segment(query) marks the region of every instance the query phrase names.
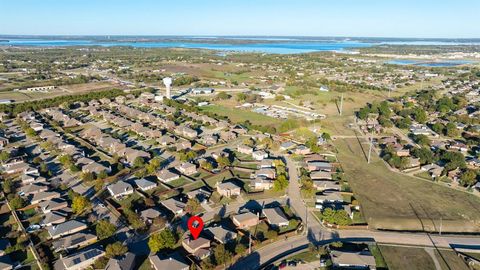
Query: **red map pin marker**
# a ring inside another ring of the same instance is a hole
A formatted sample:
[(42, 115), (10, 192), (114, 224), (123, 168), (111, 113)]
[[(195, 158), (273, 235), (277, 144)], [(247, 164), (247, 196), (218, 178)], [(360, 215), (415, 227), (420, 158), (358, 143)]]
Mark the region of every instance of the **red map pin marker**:
[(195, 241), (197, 239), (200, 233), (203, 229), (204, 224), (202, 219), (200, 217), (196, 216), (191, 216), (193, 217), (190, 217), (187, 223), (188, 228), (192, 235)]

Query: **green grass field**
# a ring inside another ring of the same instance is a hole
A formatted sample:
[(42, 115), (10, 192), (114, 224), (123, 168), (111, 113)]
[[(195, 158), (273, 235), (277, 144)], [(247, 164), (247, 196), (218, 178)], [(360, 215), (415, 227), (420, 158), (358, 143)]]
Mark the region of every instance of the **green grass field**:
[(361, 147), (358, 139), (338, 139), (334, 142), (339, 152), (338, 157), (345, 171), (345, 177), (349, 182), (357, 199), (359, 200), (363, 214), (370, 227), (377, 229), (438, 231), (442, 220), (442, 232), (479, 232), (480, 213), (478, 209), (480, 199), (474, 195), (451, 189), (442, 185), (432, 183), (390, 171), (379, 157), (372, 153), (372, 162), (367, 164), (364, 152), (369, 152), (366, 143)]

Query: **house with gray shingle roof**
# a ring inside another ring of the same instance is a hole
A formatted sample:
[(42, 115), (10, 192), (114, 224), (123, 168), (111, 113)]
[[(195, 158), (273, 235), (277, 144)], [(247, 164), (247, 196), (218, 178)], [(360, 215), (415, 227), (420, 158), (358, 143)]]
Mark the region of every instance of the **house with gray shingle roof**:
[(56, 239), (66, 235), (72, 234), (80, 231), (87, 228), (87, 226), (85, 223), (75, 220), (70, 220), (63, 223), (56, 225), (48, 227), (47, 226), (47, 230), (49, 234), (52, 239)]

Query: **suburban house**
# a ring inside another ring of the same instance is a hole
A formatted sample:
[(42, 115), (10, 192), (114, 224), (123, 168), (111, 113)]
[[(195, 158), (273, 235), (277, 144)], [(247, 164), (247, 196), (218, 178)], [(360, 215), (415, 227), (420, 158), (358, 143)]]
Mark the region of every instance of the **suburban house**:
[(196, 173), (197, 171), (196, 165), (188, 162), (184, 162), (186, 163), (183, 163), (179, 166), (177, 168), (182, 174), (187, 175), (191, 175)]
[(162, 214), (159, 210), (152, 208), (147, 208), (139, 213), (143, 221), (147, 224), (152, 224), (154, 219), (162, 216)]
[(237, 151), (240, 153), (250, 155), (253, 153), (253, 148), (249, 146), (245, 145), (240, 145), (237, 147)]
[(237, 237), (237, 233), (233, 231), (226, 229), (225, 228), (220, 226), (215, 226), (217, 227), (211, 227), (206, 229), (206, 232), (212, 236), (215, 240), (222, 244), (225, 244), (236, 239)]
[(165, 170), (158, 171), (156, 175), (159, 180), (164, 183), (167, 183), (180, 178), (180, 177), (178, 174), (174, 173), (167, 169), (163, 169)]
[(128, 270), (135, 269), (135, 262), (136, 258), (135, 254), (131, 253), (132, 252), (128, 252), (120, 257), (110, 258), (105, 268), (105, 270)]
[(333, 172), (334, 169), (333, 168), (332, 164), (327, 162), (307, 162), (307, 168), (310, 172), (313, 171), (320, 171)]
[(67, 251), (70, 250), (75, 249), (89, 245), (97, 241), (97, 236), (94, 234), (86, 232), (79, 232), (74, 234), (66, 236), (67, 237), (60, 238), (52, 242), (52, 246), (55, 251), (58, 252), (63, 250)]
[(61, 258), (55, 263), (54, 268), (56, 270), (64, 269), (67, 270), (76, 270), (87, 269), (91, 265), (99, 258), (105, 255), (105, 252), (97, 248), (91, 248), (72, 255), (70, 256)]
[(374, 256), (373, 257), (369, 251), (354, 252), (340, 251), (333, 250), (331, 253), (331, 259), (334, 267), (339, 268), (371, 269), (371, 270), (376, 269), (376, 264)]
[(46, 226), (51, 226), (62, 223), (66, 222), (67, 218), (67, 214), (63, 212), (57, 211), (54, 211), (46, 213), (44, 218), (40, 223), (41, 225)]
[(212, 192), (203, 187), (198, 189), (197, 189), (187, 192), (187, 195), (189, 199), (195, 198), (201, 203), (207, 202), (208, 200), (211, 196)]
[(30, 201), (31, 204), (37, 204), (43, 201), (47, 201), (51, 200), (55, 198), (60, 198), (61, 194), (57, 192), (49, 191), (40, 191), (40, 192), (33, 194), (33, 195)]
[(221, 183), (217, 183), (217, 192), (221, 195), (227, 197), (235, 196), (239, 196), (241, 192), (241, 188), (232, 182), (225, 182)]
[(155, 182), (149, 181), (143, 178), (142, 179), (138, 179), (134, 180), (135, 185), (141, 190), (143, 191), (147, 191), (153, 189), (157, 187), (157, 185)]
[(119, 181), (115, 183), (108, 186), (107, 189), (111, 195), (112, 196), (116, 199), (126, 196), (133, 193), (134, 191), (133, 187), (130, 184), (123, 181)]
[(65, 209), (66, 208), (68, 207), (68, 204), (66, 200), (62, 198), (56, 198), (49, 200), (40, 202), (38, 205), (41, 211), (45, 214), (46, 214), (52, 211)]
[(276, 207), (274, 208), (266, 208), (262, 210), (263, 215), (265, 216), (269, 225), (276, 228), (283, 227), (285, 227), (289, 225), (289, 221), (288, 219), (283, 212), (283, 211), (280, 207)]
[(272, 187), (273, 189), (273, 180), (267, 179), (263, 177), (256, 177), (255, 179), (251, 180), (250, 185), (254, 190), (270, 190)]
[(56, 239), (66, 235), (72, 234), (78, 232), (87, 228), (87, 226), (85, 223), (75, 220), (70, 220), (63, 223), (49, 227), (47, 227), (47, 230), (49, 234), (52, 239)]
[(269, 157), (269, 154), (266, 152), (262, 150), (257, 150), (252, 153), (252, 157), (256, 160), (262, 160)]
[(151, 264), (155, 270), (166, 270), (164, 269), (173, 270), (188, 270), (190, 269), (190, 265), (186, 263), (181, 255), (177, 254), (173, 254), (169, 256), (169, 257), (161, 259), (158, 255), (153, 255), (149, 256), (149, 260)]
[(162, 203), (161, 204), (175, 215), (180, 215), (183, 213), (184, 209), (186, 206), (186, 204), (180, 201), (173, 198), (171, 198), (160, 202)]
[(247, 212), (239, 214), (233, 215), (232, 214), (231, 218), (233, 222), (238, 228), (242, 229), (257, 225), (259, 224), (259, 216), (251, 212)]
[(210, 255), (210, 240), (207, 239), (203, 237), (199, 237), (195, 240), (191, 237), (190, 233), (185, 233), (182, 241), (182, 245), (185, 250), (190, 254), (191, 254), (200, 260), (205, 258)]
[(255, 172), (255, 176), (258, 177), (271, 179), (275, 179), (276, 175), (276, 173), (275, 169), (271, 168), (263, 168), (261, 169), (260, 169)]

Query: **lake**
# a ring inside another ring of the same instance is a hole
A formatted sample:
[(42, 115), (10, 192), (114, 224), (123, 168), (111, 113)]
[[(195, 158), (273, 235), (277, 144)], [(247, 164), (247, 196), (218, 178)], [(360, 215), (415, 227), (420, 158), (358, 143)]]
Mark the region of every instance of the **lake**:
[[(238, 43), (234, 42), (230, 43), (215, 37), (183, 37), (186, 41), (177, 41), (173, 40), (167, 41), (158, 40), (150, 41), (129, 41), (106, 41), (93, 38), (77, 39), (31, 38), (5, 38), (0, 41), (0, 46), (22, 46), (45, 47), (86, 46), (100, 46), (104, 47), (117, 46), (127, 46), (141, 48), (179, 48), (208, 49), (221, 51), (270, 53), (275, 54), (293, 54), (326, 51), (333, 51), (346, 52), (353, 51), (357, 48), (371, 47), (376, 45), (385, 44), (419, 45), (419, 41), (388, 41), (382, 40), (378, 42), (372, 41), (344, 39), (312, 39), (308, 40), (300, 38), (275, 38), (261, 37), (257, 38), (247, 37), (232, 37), (229, 39), (251, 41), (244, 43)], [(430, 41), (429, 45), (454, 45), (454, 42), (434, 41)], [(209, 43), (209, 39), (214, 41)]]
[(474, 63), (473, 61), (459, 60), (446, 60), (436, 61), (414, 60), (410, 60), (398, 59), (396, 60), (392, 60), (386, 61), (387, 64), (402, 65), (410, 65), (426, 67), (452, 67), (456, 66), (469, 64)]

